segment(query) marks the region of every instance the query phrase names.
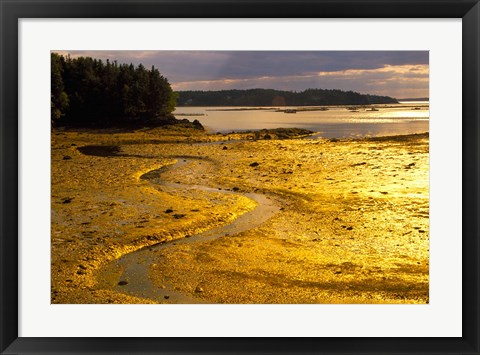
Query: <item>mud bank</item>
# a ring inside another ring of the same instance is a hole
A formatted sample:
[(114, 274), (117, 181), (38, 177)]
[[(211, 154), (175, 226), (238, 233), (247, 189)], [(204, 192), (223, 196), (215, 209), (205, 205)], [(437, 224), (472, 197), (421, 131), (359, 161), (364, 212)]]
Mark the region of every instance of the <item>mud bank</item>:
[[(150, 130), (126, 133), (96, 132), (52, 132), (52, 303), (169, 303), (184, 302), (229, 303), (428, 303), (429, 239), (428, 216), (428, 134), (365, 140), (280, 140), (238, 141), (227, 144), (192, 144), (199, 141), (213, 141), (212, 136), (203, 137), (199, 132)], [(259, 196), (272, 196), (275, 214), (259, 210)], [(84, 146), (117, 147), (103, 154), (87, 155)], [(245, 228), (223, 229), (241, 222), (241, 216), (249, 216)], [(162, 181), (145, 180), (145, 174), (157, 170)], [(134, 272), (139, 272), (147, 282), (138, 286)], [(215, 238), (203, 239), (209, 232)]]

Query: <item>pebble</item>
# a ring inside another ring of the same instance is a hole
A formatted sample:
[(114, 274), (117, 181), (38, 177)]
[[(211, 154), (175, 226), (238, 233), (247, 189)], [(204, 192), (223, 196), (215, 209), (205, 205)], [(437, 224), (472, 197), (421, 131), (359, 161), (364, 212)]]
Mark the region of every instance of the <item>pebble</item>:
[(195, 288), (195, 292), (197, 293), (201, 293), (205, 291), (204, 290), (202, 287), (198, 286)]

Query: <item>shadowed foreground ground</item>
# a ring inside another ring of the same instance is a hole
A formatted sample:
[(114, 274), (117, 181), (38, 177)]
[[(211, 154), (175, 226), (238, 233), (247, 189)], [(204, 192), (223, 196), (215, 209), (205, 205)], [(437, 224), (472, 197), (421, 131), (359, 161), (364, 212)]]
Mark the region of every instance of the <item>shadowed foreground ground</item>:
[[(52, 303), (124, 303), (175, 302), (175, 297), (149, 299), (124, 287), (134, 281), (122, 278), (124, 271), (114, 260), (133, 251), (162, 242), (191, 236), (228, 224), (257, 207), (257, 202), (244, 195), (249, 191), (268, 196), (278, 208), (275, 214), (263, 224), (237, 234), (229, 234), (207, 242), (169, 244), (152, 252), (146, 274), (152, 287), (185, 295), (196, 302), (221, 303), (428, 303), (429, 210), (428, 181), (428, 134), (375, 139), (335, 141), (302, 139), (278, 140), (271, 133), (268, 140), (226, 142), (222, 144), (193, 144), (195, 142), (230, 138), (222, 135), (208, 136), (196, 131), (155, 129), (128, 133), (52, 131)], [(183, 157), (189, 162), (161, 173), (162, 181), (175, 184), (163, 186), (141, 177), (146, 173), (174, 163)], [(192, 185), (215, 188), (220, 191), (195, 189)]]

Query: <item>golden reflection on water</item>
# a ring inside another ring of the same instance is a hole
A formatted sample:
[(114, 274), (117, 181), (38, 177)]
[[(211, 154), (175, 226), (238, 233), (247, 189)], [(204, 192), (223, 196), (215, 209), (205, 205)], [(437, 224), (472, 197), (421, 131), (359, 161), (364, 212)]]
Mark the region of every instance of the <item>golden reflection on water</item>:
[(387, 112), (379, 111), (372, 114), (373, 117), (378, 118), (395, 118), (416, 119), (428, 119), (429, 117), (429, 111), (428, 109), (416, 110), (411, 110), (403, 109), (401, 110), (392, 110)]
[(292, 109), (297, 110), (295, 114), (286, 114), (282, 112), (277, 112), (277, 108), (266, 108), (251, 110), (240, 107), (227, 109), (220, 107), (183, 107), (177, 108), (176, 118), (186, 118), (180, 114), (185, 114), (188, 118), (194, 117), (200, 121), (203, 125), (213, 132), (224, 132), (270, 128), (287, 127), (305, 128), (317, 132), (322, 132), (323, 137), (334, 137), (339, 138), (361, 136), (388, 135), (396, 135), (428, 132), (429, 109), (428, 105), (422, 104), (417, 106), (410, 104), (397, 104), (393, 105), (380, 105), (376, 107), (376, 111), (366, 107), (358, 107), (355, 112), (344, 106), (332, 106), (325, 110), (314, 109), (307, 107), (282, 107), (282, 109)]

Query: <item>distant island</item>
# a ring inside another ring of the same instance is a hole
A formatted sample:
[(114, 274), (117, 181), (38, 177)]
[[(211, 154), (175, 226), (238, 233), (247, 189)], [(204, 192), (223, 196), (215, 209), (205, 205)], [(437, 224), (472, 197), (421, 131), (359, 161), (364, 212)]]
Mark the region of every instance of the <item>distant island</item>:
[(345, 105), (393, 104), (398, 102), (395, 98), (384, 96), (361, 94), (356, 92), (350, 91), (319, 89), (308, 89), (304, 91), (297, 92), (293, 91), (283, 91), (271, 89), (249, 89), (245, 90), (198, 91), (181, 91), (177, 92), (177, 106), (265, 106), (314, 106)]
[(429, 98), (428, 97), (424, 97), (422, 98), (406, 98), (396, 99), (399, 101), (429, 101)]

